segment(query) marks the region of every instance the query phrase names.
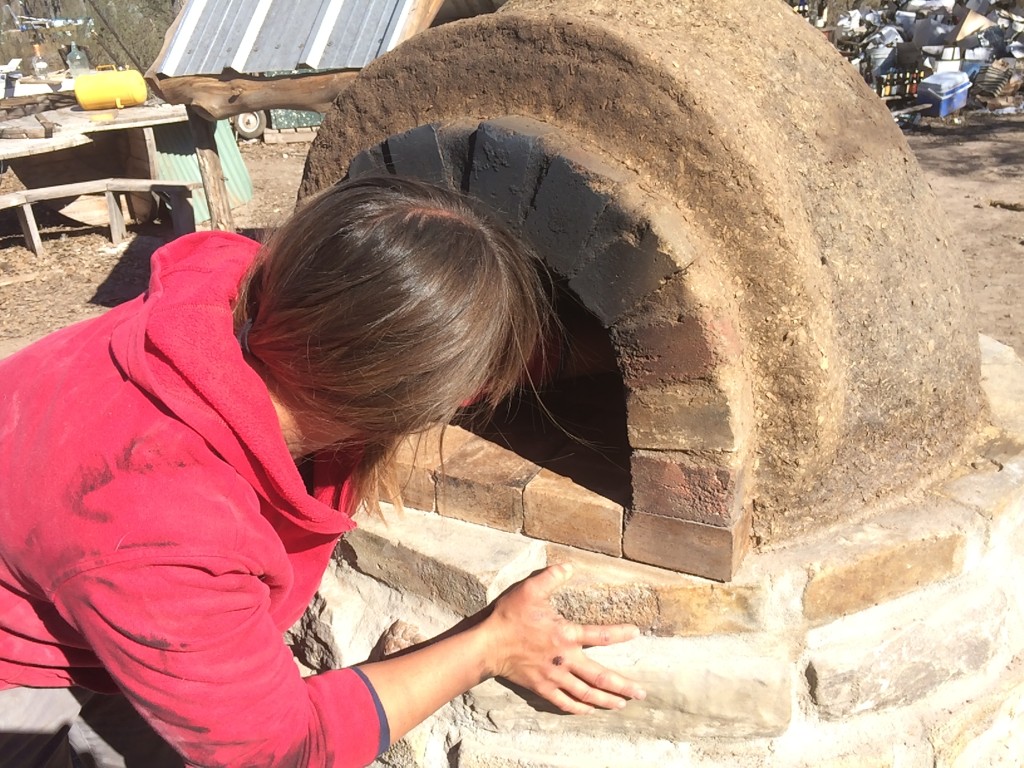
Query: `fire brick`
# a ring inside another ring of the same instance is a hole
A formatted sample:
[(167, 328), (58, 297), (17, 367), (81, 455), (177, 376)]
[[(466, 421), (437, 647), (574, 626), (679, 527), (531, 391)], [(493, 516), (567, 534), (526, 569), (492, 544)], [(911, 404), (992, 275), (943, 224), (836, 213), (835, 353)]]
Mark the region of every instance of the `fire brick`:
[(352, 160), (349, 166), (348, 177), (357, 178), (364, 176), (386, 174), (388, 171), (381, 145), (377, 145), (357, 154)]
[(715, 358), (698, 319), (691, 315), (677, 322), (620, 330), (615, 335), (625, 381), (628, 386), (638, 388), (654, 384), (686, 381), (706, 377), (714, 370)]
[(524, 495), (524, 533), (529, 536), (615, 556), (621, 555), (621, 539), (623, 507), (576, 483), (570, 479), (543, 468), (527, 485)]
[(389, 137), (386, 142), (387, 155), (394, 173), (406, 176), (410, 176), (443, 186), (450, 186), (450, 177), (443, 160), (436, 126), (428, 124), (416, 127), (404, 133)]
[(550, 126), (527, 118), (506, 117), (479, 124), (473, 146), (472, 169), (469, 181), (469, 193), (500, 214), (508, 225), (517, 230), (521, 229), (544, 167), (547, 161), (539, 138), (552, 130)]
[(740, 441), (733, 428), (730, 405), (725, 395), (707, 382), (692, 382), (662, 389), (630, 391), (627, 396), (628, 429), (631, 446), (637, 449), (704, 451), (735, 451)]
[(437, 508), (441, 515), (484, 525), (511, 532), (520, 532), (523, 525), (523, 494), (527, 485), (540, 470), (538, 466), (509, 450), (473, 435), (447, 462), (444, 475), (439, 480), (437, 490)]
[(667, 279), (694, 260), (680, 212), (666, 209), (664, 203), (630, 186), (622, 186), (616, 190), (616, 199), (605, 208), (595, 225), (593, 235), (586, 244), (587, 251), (594, 254), (570, 280), (570, 288), (579, 296), (586, 307), (608, 328), (654, 291)]
[(437, 124), (437, 133), (444, 164), (448, 170), (452, 188), (461, 189), (471, 166), (471, 149), (479, 122), (466, 118), (451, 119)]
[(611, 199), (600, 187), (610, 187), (608, 177), (620, 176), (623, 172), (607, 164), (596, 155), (581, 150), (567, 151), (551, 158), (546, 172), (541, 180), (525, 225), (525, 232), (536, 249), (545, 254), (549, 268), (561, 275), (570, 277), (579, 267), (594, 226)]
[(710, 526), (690, 521), (634, 512), (626, 522), (623, 543), (623, 553), (626, 558), (723, 582), (730, 581), (749, 545), (750, 520), (747, 514), (731, 527)]
[(634, 491), (634, 509), (639, 512), (669, 518), (684, 519), (718, 527), (728, 527), (741, 516), (744, 474), (743, 469), (715, 463), (702, 464), (699, 459), (680, 454), (645, 451), (635, 451), (632, 458), (632, 472)]
[(458, 427), (449, 426), (444, 429), (433, 429), (420, 435), (411, 436), (402, 442), (396, 455), (395, 465), (396, 477), (404, 505), (426, 511), (435, 511), (435, 481), (447, 466), (448, 458), (472, 437), (471, 433)]

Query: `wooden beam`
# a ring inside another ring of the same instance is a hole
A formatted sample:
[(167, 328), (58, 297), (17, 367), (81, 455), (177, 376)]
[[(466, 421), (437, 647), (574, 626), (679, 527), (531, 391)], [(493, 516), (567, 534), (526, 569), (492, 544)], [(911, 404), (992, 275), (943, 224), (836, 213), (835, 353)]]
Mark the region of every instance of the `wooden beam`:
[(406, 24), (399, 38), (399, 42), (403, 42), (414, 35), (430, 27), (441, 8), (446, 0), (417, 0), (410, 10), (407, 19)]
[(184, 104), (208, 120), (225, 119), (242, 113), (277, 108), (287, 108), (326, 112), (337, 97), (358, 74), (358, 70), (308, 73), (270, 77), (225, 72), (217, 76), (198, 75), (167, 78), (160, 78), (150, 75), (149, 83), (165, 101), (174, 104)]
[(121, 197), (127, 194), (156, 192), (168, 195), (171, 200), (172, 225), (175, 237), (195, 231), (194, 212), (189, 200), (193, 190), (202, 185), (198, 182), (127, 178), (107, 178), (34, 189), (21, 190), (0, 196), (0, 211), (15, 207), (27, 247), (37, 255), (42, 255), (43, 249), (32, 207), (36, 202), (97, 193), (105, 193), (111, 240), (115, 245), (121, 242), (128, 236), (121, 204)]
[(234, 231), (234, 227), (229, 198), (214, 135), (216, 123), (203, 118), (191, 107), (187, 107), (190, 130), (195, 144), (197, 157), (210, 213), (210, 229), (229, 231)]
[(38, 188), (31, 188), (0, 195), (0, 210), (24, 204), (69, 197), (112, 191), (132, 193), (155, 192), (164, 192), (169, 193), (174, 190), (194, 190), (201, 186), (200, 182), (134, 178), (101, 178), (92, 180)]

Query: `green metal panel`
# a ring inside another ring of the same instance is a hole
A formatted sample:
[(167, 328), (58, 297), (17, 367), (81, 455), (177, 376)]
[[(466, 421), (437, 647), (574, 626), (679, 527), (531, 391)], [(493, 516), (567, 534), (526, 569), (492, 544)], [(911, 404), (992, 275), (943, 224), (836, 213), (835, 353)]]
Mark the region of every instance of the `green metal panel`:
[[(158, 160), (158, 180), (178, 180), (201, 181), (201, 174), (195, 152), (195, 145), (187, 121), (153, 126)], [(252, 182), (228, 121), (218, 121), (215, 131), (215, 140), (223, 171), (231, 208), (235, 208), (251, 200), (254, 194)], [(207, 221), (211, 218), (204, 190), (194, 191), (192, 202), (197, 223)]]

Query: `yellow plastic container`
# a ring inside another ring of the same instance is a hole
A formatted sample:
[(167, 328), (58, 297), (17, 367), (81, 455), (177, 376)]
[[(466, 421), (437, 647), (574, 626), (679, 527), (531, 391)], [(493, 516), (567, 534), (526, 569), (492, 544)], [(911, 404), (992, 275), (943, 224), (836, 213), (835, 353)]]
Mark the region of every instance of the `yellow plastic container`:
[(148, 90), (141, 73), (136, 70), (110, 70), (83, 74), (76, 77), (74, 83), (75, 96), (78, 103), (84, 110), (95, 110), (130, 107), (144, 103), (148, 97)]

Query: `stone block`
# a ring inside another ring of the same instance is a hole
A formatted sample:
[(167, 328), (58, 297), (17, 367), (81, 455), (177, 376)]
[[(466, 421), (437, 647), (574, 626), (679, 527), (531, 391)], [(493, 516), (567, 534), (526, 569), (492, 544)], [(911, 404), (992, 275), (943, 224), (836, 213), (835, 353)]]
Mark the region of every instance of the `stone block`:
[(384, 155), (383, 145), (377, 145), (359, 153), (354, 157), (349, 165), (348, 178), (359, 178), (364, 176), (387, 175), (389, 171)]
[(811, 623), (820, 623), (853, 613), (955, 575), (962, 571), (966, 539), (961, 533), (948, 531), (928, 538), (916, 539), (876, 526), (866, 526), (855, 546), (839, 544), (829, 559), (816, 565), (810, 574), (803, 598), (803, 613)]
[(565, 617), (578, 623), (599, 623), (603, 621), (635, 624), (646, 634), (665, 637), (747, 633), (761, 629), (767, 598), (767, 591), (762, 583), (721, 584), (630, 561), (557, 545), (548, 544), (548, 563), (571, 562), (575, 568), (573, 580), (555, 596), (556, 605)]
[(965, 505), (977, 510), (980, 515), (991, 520), (1020, 517), (1024, 511), (1024, 456), (1019, 455), (1010, 459), (992, 462), (986, 461), (980, 468), (945, 483), (940, 490), (942, 494)]
[(745, 474), (743, 469), (729, 466), (738, 459), (723, 453), (712, 457), (721, 460), (721, 465), (686, 454), (635, 450), (631, 460), (633, 484), (633, 510), (637, 513), (668, 518), (678, 518), (721, 528), (731, 527), (742, 515)]
[(627, 425), (630, 444), (634, 449), (697, 451), (736, 451), (744, 437), (733, 427), (732, 408), (726, 394), (711, 383), (695, 382), (648, 389), (630, 389), (627, 395)]
[(985, 521), (969, 508), (932, 493), (928, 493), (897, 508), (878, 513), (864, 521), (844, 526), (839, 534), (777, 550), (777, 557), (806, 572), (807, 577), (800, 589), (800, 604), (803, 615), (811, 624), (818, 624), (864, 609), (961, 574), (971, 558), (977, 558), (986, 536)]
[(982, 373), (982, 387), (988, 400), (992, 423), (1018, 440), (1024, 440), (1024, 363), (1011, 347), (1004, 345), (985, 335), (981, 335)]
[(540, 138), (555, 131), (552, 126), (524, 117), (509, 116), (481, 123), (475, 135), (469, 180), (469, 194), (481, 201), (494, 211), (515, 231), (521, 230), (547, 160)]
[[(638, 763), (638, 745), (635, 740), (618, 737), (593, 737), (540, 733), (495, 733), (481, 730), (462, 740), (455, 751), (454, 760), (443, 768), (625, 768), (636, 765), (705, 767), (705, 763), (696, 764), (690, 761), (693, 751), (688, 744), (673, 744), (663, 741), (649, 741), (643, 744), (642, 761)], [(727, 768), (740, 768), (733, 763)], [(726, 768), (709, 765), (705, 768)]]
[(660, 637), (706, 636), (720, 634), (733, 634), (756, 631), (760, 627), (758, 613), (764, 597), (752, 588), (731, 589), (714, 584), (680, 587), (654, 586), (648, 584), (614, 585), (571, 585), (555, 595), (555, 603), (565, 617), (578, 623), (629, 623)]
[(934, 768), (929, 758), (927, 745), (915, 722), (896, 717), (866, 716), (841, 724), (816, 722), (809, 729), (802, 720), (781, 737), (772, 741), (771, 757), (755, 764), (756, 768)]
[(658, 623), (654, 631), (659, 636), (700, 636), (752, 632), (760, 629), (762, 615), (767, 596), (762, 588), (751, 586), (731, 586), (704, 582), (672, 587), (662, 586), (655, 589), (658, 602)]
[(297, 661), (303, 668), (318, 672), (344, 667), (343, 656), (331, 627), (331, 611), (322, 595), (318, 592), (313, 597), (300, 619), (284, 633), (285, 643), (290, 646)]
[(355, 552), (354, 568), (401, 591), (407, 591), (443, 603), (459, 615), (470, 615), (482, 609), (510, 586), (547, 565), (543, 542), (506, 534), (483, 527), (412, 510), (401, 513), (388, 514), (386, 521), (370, 518), (361, 520), (359, 528), (347, 535), (345, 540)]
[(998, 651), (1008, 600), (994, 585), (982, 584), (955, 592), (923, 591), (838, 620), (809, 632), (807, 676), (812, 700), (825, 720), (837, 720), (864, 712), (907, 705), (916, 702), (947, 682), (981, 670)]
[(579, 624), (632, 624), (649, 633), (659, 622), (658, 593), (648, 584), (622, 584), (612, 585), (586, 582), (574, 579), (570, 584), (555, 594), (552, 601), (559, 613), (567, 619)]
[(451, 179), (443, 159), (437, 126), (428, 124), (419, 126), (400, 134), (389, 137), (385, 144), (385, 156), (393, 172), (400, 175), (414, 177), (444, 187), (451, 187)]
[(475, 715), (505, 733), (537, 732), (587, 735), (591, 737), (652, 738), (681, 741), (699, 737), (743, 738), (777, 736), (786, 730), (791, 720), (794, 666), (785, 651), (780, 651), (776, 644), (723, 639), (715, 644), (691, 639), (642, 638), (620, 645), (589, 649), (587, 653), (598, 662), (642, 684), (647, 694), (646, 700), (629, 702), (623, 710), (592, 712), (584, 718), (569, 718), (553, 713), (538, 697), (518, 689), (513, 691), (496, 681), (489, 681), (471, 690), (466, 699)]
[(538, 466), (507, 449), (473, 435), (458, 451), (454, 452), (437, 487), (437, 511), (442, 515), (485, 525), (505, 531), (519, 532), (523, 525), (523, 494), (527, 485), (540, 470)]
[(718, 581), (726, 582), (731, 580), (749, 546), (750, 526), (750, 515), (743, 515), (731, 527), (717, 527), (690, 521), (653, 515), (635, 511), (626, 522), (623, 543), (623, 553), (626, 558)]
[(526, 486), (523, 497), (524, 515), (523, 531), (526, 535), (610, 555), (621, 555), (621, 544), (624, 507), (554, 472), (543, 468)]
[(429, 768), (425, 759), (426, 755), (422, 745), (415, 742), (409, 738), (405, 737), (394, 743), (369, 766), (369, 768)]
[(434, 768), (438, 766), (449, 768), (448, 753), (445, 743), (445, 732), (448, 728), (451, 715), (451, 706), (445, 706), (426, 720), (417, 725), (373, 762), (368, 768)]
[(1024, 665), (1018, 659), (1009, 669), (1001, 671), (998, 684), (980, 696), (973, 696), (959, 706), (942, 710), (935, 722), (930, 724), (928, 736), (935, 754), (934, 765), (938, 768), (975, 768), (979, 766), (1014, 766), (1024, 754)]

